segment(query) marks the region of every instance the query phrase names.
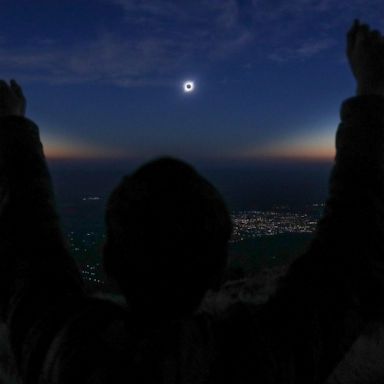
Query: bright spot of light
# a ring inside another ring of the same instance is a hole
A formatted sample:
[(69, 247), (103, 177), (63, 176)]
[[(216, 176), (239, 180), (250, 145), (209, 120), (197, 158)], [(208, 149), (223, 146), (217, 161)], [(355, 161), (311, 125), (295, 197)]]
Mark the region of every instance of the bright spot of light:
[(185, 93), (189, 93), (193, 91), (195, 87), (194, 82), (192, 81), (185, 81), (183, 84), (183, 89)]

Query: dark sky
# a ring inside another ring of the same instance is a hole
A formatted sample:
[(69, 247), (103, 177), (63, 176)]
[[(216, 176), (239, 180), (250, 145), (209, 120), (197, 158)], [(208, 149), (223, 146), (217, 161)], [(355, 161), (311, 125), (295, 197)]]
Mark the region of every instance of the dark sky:
[[(216, 161), (249, 160), (266, 157), (331, 158), (333, 154), (333, 135), (337, 124), (340, 101), (354, 93), (354, 83), (344, 56), (346, 31), (356, 17), (384, 30), (384, 4), (382, 0), (192, 0), (188, 1), (132, 0), (32, 0), (2, 0), (0, 16), (0, 72), (5, 79), (16, 78), (24, 86), (28, 101), (28, 115), (39, 124), (48, 156), (52, 158), (105, 158), (112, 157), (145, 158), (165, 154), (180, 156), (188, 160), (205, 159)], [(194, 80), (196, 88), (193, 93), (183, 93), (182, 86), (184, 80)]]

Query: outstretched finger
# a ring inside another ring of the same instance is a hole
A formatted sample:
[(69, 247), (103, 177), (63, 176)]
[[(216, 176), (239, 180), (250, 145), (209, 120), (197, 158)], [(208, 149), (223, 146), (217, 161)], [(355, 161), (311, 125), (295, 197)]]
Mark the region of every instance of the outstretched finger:
[(360, 23), (358, 19), (355, 19), (355, 20), (347, 35), (347, 51), (349, 55), (352, 51), (355, 45), (357, 33), (360, 27)]
[(16, 95), (22, 98), (24, 98), (23, 90), (22, 89), (20, 85), (13, 79), (10, 82), (11, 87), (13, 91), (14, 91)]

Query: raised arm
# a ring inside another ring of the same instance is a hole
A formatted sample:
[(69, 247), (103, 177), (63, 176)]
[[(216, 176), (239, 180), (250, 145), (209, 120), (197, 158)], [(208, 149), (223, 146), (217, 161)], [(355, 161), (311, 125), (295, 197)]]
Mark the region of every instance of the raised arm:
[(341, 109), (341, 121), (336, 138), (336, 157), (330, 180), (330, 190), (323, 218), (319, 222), (315, 238), (306, 253), (295, 262), (273, 298), (265, 305), (260, 314), (261, 328), (265, 330), (272, 358), (276, 363), (276, 381), (302, 383), (323, 382), (331, 373), (359, 335), (368, 321), (382, 318), (384, 311), (384, 74), (384, 38), (376, 31), (371, 31), (368, 26), (355, 23), (348, 35), (347, 55), (357, 82), (357, 96), (344, 102)]
[[(31, 377), (30, 366), (37, 370), (53, 334), (60, 322), (64, 321), (75, 301), (82, 293), (81, 279), (74, 262), (69, 255), (61, 231), (55, 207), (50, 176), (45, 160), (37, 126), (31, 121), (24, 117), (26, 103), (20, 86), (13, 80), (9, 85), (4, 81), (0, 81), (0, 311), (2, 320), (8, 324), (12, 346), (22, 374), (27, 372)], [(46, 328), (43, 339), (38, 330)]]

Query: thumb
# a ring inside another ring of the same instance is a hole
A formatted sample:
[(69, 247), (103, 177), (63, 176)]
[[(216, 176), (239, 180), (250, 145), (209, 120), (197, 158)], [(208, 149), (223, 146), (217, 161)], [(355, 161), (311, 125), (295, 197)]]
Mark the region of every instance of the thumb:
[(25, 99), (22, 88), (21, 87), (13, 78), (10, 82), (11, 88), (17, 96), (23, 99)]

